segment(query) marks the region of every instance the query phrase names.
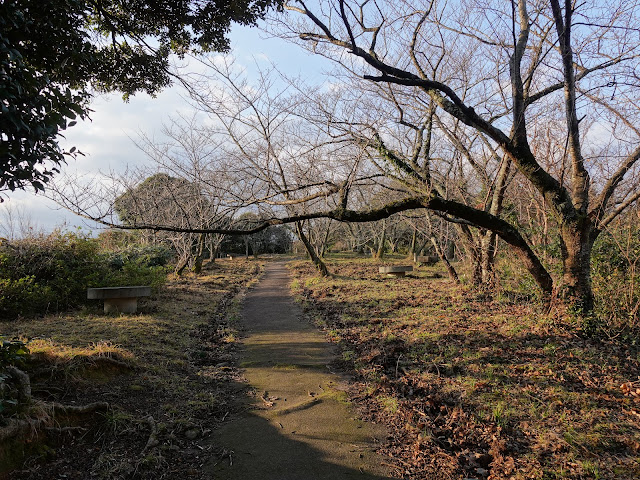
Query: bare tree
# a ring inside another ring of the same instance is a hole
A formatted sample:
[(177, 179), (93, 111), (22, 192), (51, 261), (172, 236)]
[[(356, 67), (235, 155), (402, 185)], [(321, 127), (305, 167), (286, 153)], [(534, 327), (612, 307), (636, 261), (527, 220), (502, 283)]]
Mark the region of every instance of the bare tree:
[[(257, 207), (262, 216), (292, 215), (321, 210), (337, 205), (332, 197), (353, 180), (358, 170), (353, 165), (353, 144), (338, 144), (320, 128), (300, 117), (299, 110), (303, 99), (296, 95), (295, 89), (272, 69), (260, 71), (258, 83), (249, 84), (243, 72), (238, 70), (231, 58), (207, 62), (208, 71), (190, 84), (189, 91), (195, 107), (211, 117), (210, 135), (227, 139), (223, 150), (235, 169), (241, 171), (242, 181), (245, 186), (243, 202)], [(294, 221), (296, 235), (304, 245), (307, 252), (322, 275), (327, 275), (328, 271), (322, 259), (324, 243), (317, 238), (310, 222)], [(341, 151), (347, 149), (347, 154)]]
[[(563, 253), (562, 290), (576, 307), (590, 310), (593, 305), (590, 274), (591, 246), (603, 228), (640, 197), (636, 172), (640, 149), (637, 145), (640, 132), (635, 125), (638, 112), (638, 42), (633, 39), (640, 6), (629, 2), (604, 9), (587, 4), (528, 2), (524, 0), (508, 2), (437, 2), (374, 1), (361, 3), (339, 0), (322, 2), (312, 9), (303, 1), (290, 1), (287, 7), (301, 23), (287, 19), (286, 32), (308, 43), (315, 51), (337, 61), (365, 81), (407, 87), (425, 103), (432, 102), (442, 114), (485, 136), (491, 143), (543, 197), (547, 208), (558, 220)], [(553, 280), (518, 229), (493, 213), (445, 198), (425, 181), (427, 188), (415, 202), (495, 233), (517, 252), (544, 292), (552, 293)], [(532, 148), (533, 125), (545, 121), (545, 115), (550, 111), (564, 111), (563, 129), (555, 137), (564, 139), (565, 151), (562, 159), (564, 178), (554, 175)], [(431, 73), (437, 62), (461, 66), (460, 75), (443, 81)], [(473, 58), (459, 56), (460, 51), (473, 51)], [(588, 132), (589, 119), (598, 119)], [(404, 161), (397, 161), (399, 169), (408, 165)]]
[[(196, 116), (174, 118), (164, 125), (160, 140), (141, 133), (137, 146), (153, 161), (151, 167), (137, 172), (127, 180), (128, 185), (114, 201), (113, 206), (124, 224), (132, 227), (153, 222), (189, 228), (223, 228), (229, 226), (236, 209), (234, 202), (228, 199), (232, 196), (235, 183), (218, 146), (201, 127)], [(170, 243), (178, 255), (177, 272), (181, 273), (189, 266), (196, 274), (201, 271), (206, 254), (213, 260), (225, 235), (218, 233), (165, 232), (158, 234), (147, 234), (155, 242)]]
[(43, 229), (34, 222), (30, 213), (24, 205), (17, 205), (11, 202), (5, 202), (0, 205), (0, 237), (10, 241), (16, 240), (22, 238), (34, 237), (43, 234)]

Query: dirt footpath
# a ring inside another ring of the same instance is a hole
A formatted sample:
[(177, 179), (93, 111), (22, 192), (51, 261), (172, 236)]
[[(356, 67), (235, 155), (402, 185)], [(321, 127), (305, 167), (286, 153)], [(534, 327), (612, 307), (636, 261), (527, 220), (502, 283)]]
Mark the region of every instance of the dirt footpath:
[(224, 424), (215, 436), (215, 442), (228, 448), (229, 457), (210, 462), (204, 467), (218, 479), (268, 480), (375, 479), (381, 480), (390, 478), (382, 461), (374, 452), (377, 440), (385, 438), (383, 427), (362, 422), (355, 417), (340, 386), (344, 379), (330, 371), (327, 366), (333, 357), (330, 345), (326, 343), (324, 336), (304, 320), (300, 309), (293, 301), (288, 288), (289, 277), (284, 263), (267, 264), (265, 276), (255, 289), (249, 292), (244, 303), (243, 320), (248, 332), (241, 359), (247, 380), (257, 393), (252, 405), (248, 405), (246, 413)]

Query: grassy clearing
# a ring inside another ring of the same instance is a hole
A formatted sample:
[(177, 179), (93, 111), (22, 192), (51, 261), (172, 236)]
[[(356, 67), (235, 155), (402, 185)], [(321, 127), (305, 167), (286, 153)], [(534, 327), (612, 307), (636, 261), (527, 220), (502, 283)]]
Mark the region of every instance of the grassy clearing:
[(34, 397), (42, 401), (77, 405), (106, 400), (112, 407), (96, 427), (54, 439), (53, 448), (42, 447), (40, 458), (33, 457), (11, 478), (34, 479), (66, 478), (70, 479), (199, 478), (199, 453), (203, 447), (197, 443), (209, 434), (213, 426), (227, 416), (233, 407), (229, 397), (244, 388), (238, 381), (233, 352), (237, 335), (235, 320), (237, 305), (234, 295), (257, 279), (261, 265), (252, 261), (221, 261), (207, 268), (202, 276), (171, 279), (155, 296), (141, 304), (141, 313), (134, 315), (105, 315), (88, 311), (1, 324), (3, 336), (25, 338), (33, 355), (27, 370), (32, 379)]
[(292, 263), (296, 293), (308, 313), (326, 330), (328, 337), (342, 347), (342, 362), (357, 373), (356, 396), (377, 419), (389, 425), (394, 433), (388, 452), (394, 459), (399, 477), (425, 479), (622, 479), (640, 478), (640, 360), (639, 348), (626, 344), (579, 337), (572, 325), (545, 317), (529, 305), (512, 302), (484, 302), (475, 295), (448, 281), (439, 266), (420, 268), (410, 276), (401, 279), (385, 278), (377, 273), (377, 265), (369, 259), (338, 259), (330, 262), (334, 277), (319, 280), (307, 262)]

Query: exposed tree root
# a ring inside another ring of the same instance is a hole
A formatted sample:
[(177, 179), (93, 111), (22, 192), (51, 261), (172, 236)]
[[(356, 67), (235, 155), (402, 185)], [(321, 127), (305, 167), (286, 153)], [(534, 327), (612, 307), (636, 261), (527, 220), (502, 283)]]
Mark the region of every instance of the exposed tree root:
[(97, 402), (81, 406), (70, 406), (57, 403), (42, 403), (38, 402), (45, 414), (38, 417), (24, 419), (14, 418), (9, 418), (6, 426), (0, 427), (0, 443), (5, 441), (14, 440), (30, 440), (36, 436), (40, 431), (62, 431), (82, 428), (70, 425), (61, 427), (51, 427), (55, 418), (56, 423), (60, 423), (60, 417), (66, 417), (90, 414), (105, 411), (109, 409), (109, 404), (105, 402)]
[(150, 434), (147, 442), (142, 452), (143, 453), (152, 448), (156, 447), (160, 443), (157, 437), (158, 433), (158, 429), (157, 424), (152, 416), (145, 418), (151, 429), (151, 433)]
[(10, 366), (5, 369), (9, 375), (15, 383), (18, 390), (18, 398), (20, 402), (29, 402), (31, 399), (31, 385), (29, 377), (26, 373), (14, 366)]
[(19, 404), (25, 407), (28, 418), (9, 418), (6, 425), (0, 427), (0, 446), (33, 441), (43, 433), (53, 432), (62, 433), (82, 430), (82, 427), (71, 425), (59, 425), (74, 416), (81, 416), (108, 410), (109, 404), (105, 402), (97, 402), (81, 406), (64, 405), (59, 403), (34, 402), (32, 398), (31, 382), (28, 374), (14, 366), (9, 366), (6, 370), (17, 390)]
[[(9, 418), (6, 425), (0, 427), (0, 463), (4, 469), (18, 466), (34, 447), (33, 446), (53, 439), (60, 435), (86, 432), (89, 428), (78, 425), (79, 417), (107, 410), (110, 406), (105, 402), (97, 402), (81, 406), (70, 406), (57, 403), (49, 403), (30, 400), (26, 414), (32, 416), (27, 418)], [(24, 386), (23, 391), (29, 391)]]
[(95, 402), (90, 404), (79, 406), (64, 405), (59, 403), (51, 403), (45, 404), (45, 408), (49, 408), (53, 416), (58, 416), (85, 415), (93, 413), (107, 411), (110, 405), (106, 402)]
[(46, 421), (43, 419), (33, 418), (31, 419), (9, 419), (7, 426), (0, 427), (0, 443), (2, 443), (20, 438), (26, 440), (32, 439), (37, 433), (42, 425)]

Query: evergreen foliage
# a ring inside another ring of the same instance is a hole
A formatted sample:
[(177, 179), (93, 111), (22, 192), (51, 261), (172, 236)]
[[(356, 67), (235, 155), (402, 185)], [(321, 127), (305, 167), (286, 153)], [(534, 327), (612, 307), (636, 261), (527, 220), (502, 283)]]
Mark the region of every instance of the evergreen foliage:
[(41, 315), (47, 313), (63, 311), (86, 303), (86, 291), (88, 287), (135, 285), (151, 285), (156, 287), (163, 283), (167, 270), (166, 266), (171, 254), (168, 250), (155, 247), (138, 247), (117, 251), (103, 251), (97, 240), (77, 233), (69, 232), (55, 232), (49, 235), (10, 242), (4, 240), (0, 245), (0, 319), (11, 319), (21, 316)]
[(193, 1), (171, 0), (158, 1), (140, 0), (7, 0), (0, 3), (0, 191), (22, 189), (30, 185), (37, 191), (42, 189), (65, 161), (66, 156), (79, 154), (74, 147), (65, 153), (58, 145), (58, 137), (79, 118), (87, 118), (90, 112), (89, 101), (93, 91), (120, 91), (126, 99), (139, 91), (154, 95), (171, 83), (169, 60), (171, 54), (183, 55), (188, 52), (227, 51), (229, 46), (228, 34), (232, 23), (252, 25), (270, 8), (279, 4), (279, 0), (242, 0), (227, 2), (212, 0)]

